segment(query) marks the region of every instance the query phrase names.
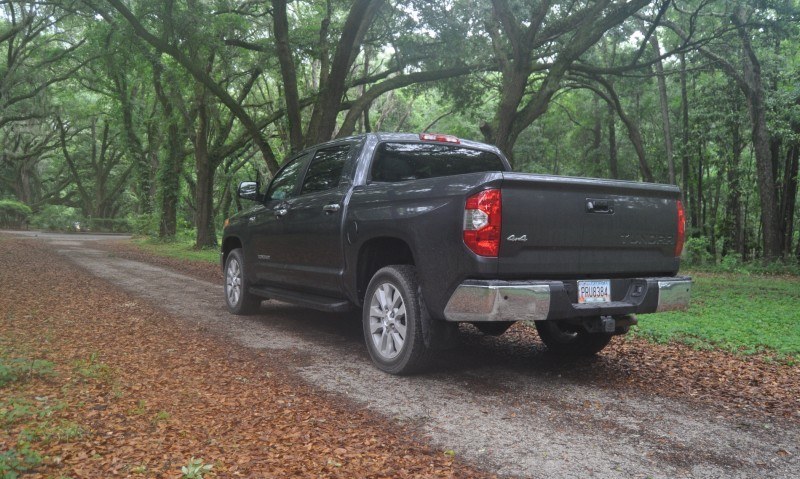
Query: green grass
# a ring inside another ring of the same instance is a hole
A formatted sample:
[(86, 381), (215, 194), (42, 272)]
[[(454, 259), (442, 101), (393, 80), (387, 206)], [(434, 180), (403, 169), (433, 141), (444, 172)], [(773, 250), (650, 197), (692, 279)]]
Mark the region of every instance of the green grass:
[(757, 354), (761, 353), (791, 362), (797, 361), (800, 356), (800, 278), (784, 276), (754, 276), (735, 274), (721, 274), (695, 273), (691, 305), (688, 312), (672, 312), (640, 316), (635, 333), (657, 342), (679, 341), (700, 348), (717, 348), (743, 354)]
[(8, 357), (7, 353), (4, 349), (0, 357), (0, 388), (8, 384), (19, 381), (24, 381), (31, 378), (49, 376), (53, 374), (53, 363), (46, 360), (12, 357)]
[(219, 263), (219, 248), (200, 249), (200, 250), (194, 248), (193, 240), (187, 239), (180, 239), (173, 241), (165, 242), (149, 238), (140, 238), (132, 241), (142, 249), (150, 253), (167, 257), (193, 261), (215, 263)]

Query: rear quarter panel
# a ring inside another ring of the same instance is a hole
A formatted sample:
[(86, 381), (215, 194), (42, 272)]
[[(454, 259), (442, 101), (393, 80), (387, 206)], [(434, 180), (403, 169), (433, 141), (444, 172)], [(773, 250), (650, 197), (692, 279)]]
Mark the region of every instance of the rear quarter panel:
[(466, 278), (491, 278), (497, 275), (497, 260), (493, 258), (480, 258), (467, 249), (462, 240), (463, 215), (465, 198), (473, 193), (492, 186), (498, 187), (503, 175), (498, 172), (450, 176), (395, 183), (373, 183), (355, 187), (350, 198), (346, 218), (347, 264), (352, 273), (348, 274), (350, 295), (354, 296), (357, 288), (354, 268), (357, 263), (359, 251), (366, 242), (374, 238), (389, 237), (401, 239), (411, 248), (417, 270), (421, 288), (429, 310), (436, 317), (441, 318), (447, 299), (458, 284)]

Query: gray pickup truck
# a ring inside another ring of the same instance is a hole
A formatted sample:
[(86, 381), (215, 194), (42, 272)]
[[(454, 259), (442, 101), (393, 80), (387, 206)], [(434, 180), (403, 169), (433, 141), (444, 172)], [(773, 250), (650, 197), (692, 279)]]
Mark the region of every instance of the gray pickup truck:
[(312, 147), (291, 157), (265, 188), (252, 181), (240, 184), (239, 197), (254, 201), (255, 206), (226, 220), (221, 251), (225, 299), (233, 314), (256, 313), (262, 300), (269, 298), (330, 312), (361, 309), (366, 346), (376, 367), (393, 374), (407, 374), (425, 369), (435, 350), (454, 345), (460, 322), (473, 323), (483, 334), (503, 334), (515, 321), (532, 321), (549, 351), (562, 354), (585, 355), (600, 352), (615, 335), (625, 334), (636, 319), (633, 315), (687, 308), (692, 279), (677, 275), (684, 238), (684, 214), (678, 187), (658, 184), (514, 173), (502, 152), (492, 146), (446, 135), (380, 134), (354, 136)]

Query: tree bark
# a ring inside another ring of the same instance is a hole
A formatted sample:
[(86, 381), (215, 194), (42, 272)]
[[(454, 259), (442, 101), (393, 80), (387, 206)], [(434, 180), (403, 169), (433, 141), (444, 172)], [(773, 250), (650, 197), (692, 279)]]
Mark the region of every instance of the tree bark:
[(613, 107), (609, 102), (608, 107), (608, 130), (609, 152), (609, 169), (611, 178), (615, 179), (619, 179), (618, 160), (618, 155), (616, 135), (616, 115)]
[(166, 151), (158, 172), (157, 181), (159, 185), (160, 203), (159, 238), (173, 238), (177, 231), (177, 206), (180, 189), (180, 175), (183, 156), (183, 144), (181, 140), (180, 121), (172, 101), (164, 90), (161, 75), (163, 67), (157, 60), (153, 62), (154, 88), (158, 99), (162, 107), (163, 120), (167, 123), (167, 132)]
[[(666, 84), (662, 60), (658, 60), (655, 64), (660, 103), (665, 146), (665, 151), (667, 159), (669, 179), (670, 184), (676, 184), (675, 169), (673, 152), (672, 131), (671, 133), (669, 107)], [(657, 36), (654, 32), (650, 38), (650, 42), (656, 56), (660, 57), (661, 53)]]
[(781, 202), (782, 250), (783, 256), (788, 257), (791, 253), (794, 229), (793, 229), (798, 186), (798, 180), (800, 153), (800, 142), (794, 140), (787, 150), (784, 177), (784, 185), (781, 197)]
[(209, 128), (208, 107), (205, 89), (202, 85), (197, 85), (196, 104), (198, 111), (198, 118), (194, 149), (195, 153), (195, 171), (196, 175), (195, 196), (196, 239), (195, 248), (212, 247), (217, 246), (217, 241), (213, 219), (213, 192), (215, 171), (217, 166), (210, 157), (208, 144)]
[(689, 203), (688, 198), (690, 194), (689, 190), (690, 180), (690, 149), (689, 144), (690, 140), (689, 129), (689, 110), (687, 84), (687, 76), (685, 54), (680, 54), (680, 78), (681, 100), (681, 113), (682, 125), (681, 129), (682, 139), (682, 145), (681, 149), (682, 153), (682, 167), (681, 171), (682, 181), (682, 191), (683, 203), (685, 207), (689, 207)]
[(354, 0), (344, 24), (331, 65), (330, 72), (322, 78), (326, 81), (321, 81), (319, 94), (312, 113), (306, 137), (306, 146), (308, 146), (330, 140), (336, 127), (336, 118), (339, 112), (343, 96), (346, 90), (346, 79), (368, 28), (372, 23), (384, 0)]
[(289, 136), (292, 153), (298, 151), (303, 147), (303, 140), (300, 105), (295, 64), (289, 44), (289, 26), (287, 16), (287, 0), (272, 0), (272, 14), (277, 56), (279, 61), (283, 84), (289, 130)]
[(125, 140), (131, 161), (135, 166), (136, 189), (139, 197), (139, 207), (140, 213), (148, 214), (152, 212), (150, 172), (150, 166), (141, 141), (136, 131), (133, 118), (133, 107), (128, 86), (127, 77), (122, 69), (112, 72), (114, 79), (117, 95), (120, 102), (123, 127), (125, 131)]

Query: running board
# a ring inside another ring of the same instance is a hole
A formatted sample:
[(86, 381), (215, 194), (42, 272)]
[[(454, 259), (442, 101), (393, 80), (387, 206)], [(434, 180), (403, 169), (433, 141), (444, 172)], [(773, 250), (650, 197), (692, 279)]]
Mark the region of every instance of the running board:
[(251, 287), (247, 290), (252, 294), (266, 298), (278, 300), (321, 311), (328, 312), (345, 312), (353, 310), (350, 302), (343, 300), (321, 296), (276, 288), (264, 287)]

